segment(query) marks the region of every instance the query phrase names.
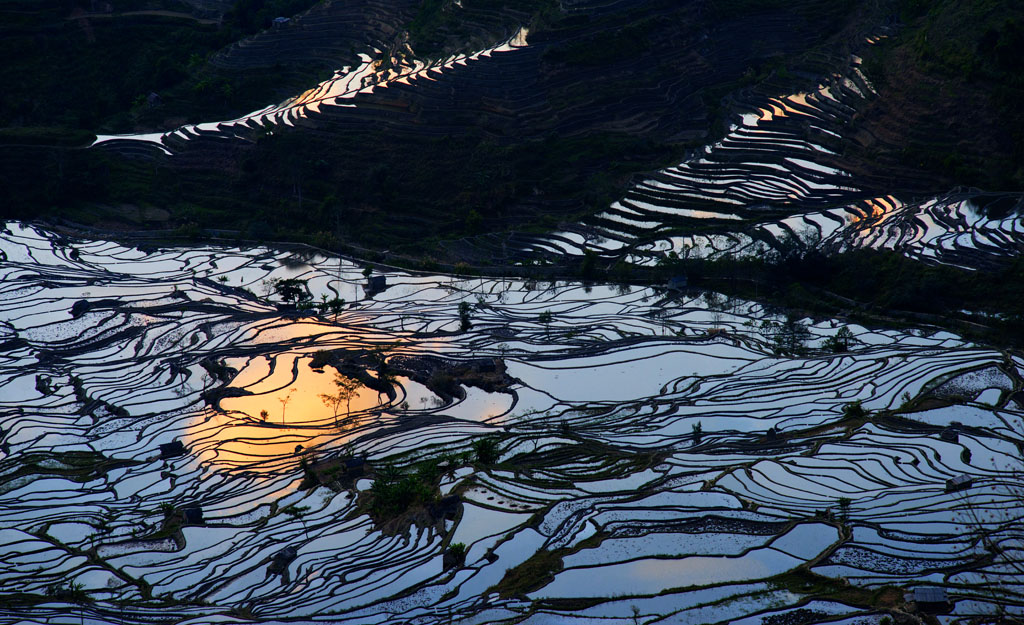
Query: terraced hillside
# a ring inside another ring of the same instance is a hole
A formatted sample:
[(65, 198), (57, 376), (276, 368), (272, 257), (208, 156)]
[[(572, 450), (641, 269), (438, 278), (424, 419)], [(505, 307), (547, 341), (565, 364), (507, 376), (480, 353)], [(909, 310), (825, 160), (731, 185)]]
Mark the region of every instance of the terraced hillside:
[[(1024, 356), (1024, 234), (1019, 101), (1024, 9), (1011, 2), (776, 0), (114, 0), (110, 3), (0, 1), (0, 44), (34, 50), (30, 64), (10, 54), (10, 91), (0, 98), (0, 218), (0, 263), (0, 625), (29, 623), (674, 624), (1011, 624), (1024, 619)], [(59, 77), (35, 70), (68, 58), (65, 100), (30, 101), (24, 93), (59, 93)]]
[[(908, 603), (903, 593), (922, 588), (945, 589), (953, 602), (944, 623), (989, 621), (1023, 610), (1019, 495), (1022, 367), (1020, 357), (929, 328), (873, 329), (832, 319), (799, 319), (708, 293), (382, 272), (371, 290), (356, 263), (311, 252), (217, 247), (138, 249), (103, 240), (80, 240), (8, 222), (2, 237), (3, 360), (0, 364), (0, 545), (0, 623), (272, 622), (431, 623), (876, 623), (930, 607)], [(281, 312), (277, 296), (258, 295), (274, 280), (302, 280), (311, 297), (345, 298), (333, 311)], [(359, 382), (348, 406), (327, 401), (336, 372)]]
[[(730, 3), (644, 1), (523, 5), (520, 12), (483, 1), (444, 5), (435, 15), (426, 3), (413, 12), (400, 3), (374, 4), (344, 3), (348, 17), (334, 17), (343, 3), (325, 4), (293, 20), (287, 27), (261, 34), (221, 51), (210, 63), (221, 68), (259, 66), (282, 54), (340, 56), (330, 92), (326, 82), (271, 110), (295, 109), (286, 116), (268, 116), (266, 108), (235, 123), (168, 128), (159, 143), (176, 156), (123, 140), (104, 140), (93, 153), (63, 157), (86, 160), (91, 193), (49, 194), (43, 202), (66, 206), (62, 213), (80, 220), (117, 218), (119, 203), (149, 204), (169, 211), (171, 225), (221, 223), (220, 215), (234, 215), (243, 231), (259, 221), (287, 237), (330, 236), (356, 244), (407, 249), (413, 255), (442, 252), (437, 243), (483, 232), (545, 228), (613, 201), (632, 173), (664, 165), (690, 145), (699, 144), (725, 113), (720, 97), (742, 84), (753, 84), (787, 65), (821, 69), (862, 24), (881, 17), (825, 0), (737, 7)], [(79, 174), (79, 166), (54, 165), (51, 157), (18, 160), (12, 153), (8, 183), (19, 207), (40, 191), (23, 181), (54, 177), (58, 190)], [(520, 45), (488, 53), (520, 33), (528, 33)], [(379, 214), (402, 215), (384, 226)], [(329, 31), (340, 39), (316, 44)], [(287, 125), (301, 117), (301, 128)]]

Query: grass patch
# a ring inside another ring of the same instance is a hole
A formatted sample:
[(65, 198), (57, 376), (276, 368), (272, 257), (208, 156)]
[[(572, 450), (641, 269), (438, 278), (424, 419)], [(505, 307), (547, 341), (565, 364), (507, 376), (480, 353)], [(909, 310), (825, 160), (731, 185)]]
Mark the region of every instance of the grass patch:
[(800, 567), (792, 571), (771, 578), (767, 581), (772, 587), (799, 595), (841, 602), (850, 605), (880, 609), (892, 609), (900, 606), (904, 603), (902, 590), (892, 586), (868, 589), (852, 585), (846, 580), (821, 576)]
[(522, 596), (530, 592), (541, 588), (553, 580), (555, 574), (563, 568), (563, 561), (561, 555), (545, 550), (540, 550), (519, 565), (506, 571), (504, 577), (491, 591), (498, 592), (503, 599)]

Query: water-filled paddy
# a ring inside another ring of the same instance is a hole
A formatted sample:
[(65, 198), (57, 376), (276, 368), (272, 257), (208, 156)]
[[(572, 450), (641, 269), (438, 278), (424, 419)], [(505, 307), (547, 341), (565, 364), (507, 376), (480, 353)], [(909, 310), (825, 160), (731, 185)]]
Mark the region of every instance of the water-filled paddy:
[[(794, 568), (864, 586), (948, 586), (961, 617), (1020, 607), (1020, 509), (1013, 494), (1021, 464), (1020, 362), (1011, 355), (934, 330), (867, 328), (830, 319), (800, 320), (808, 333), (799, 355), (778, 352), (779, 337), (761, 323), (785, 317), (750, 301), (715, 302), (702, 292), (386, 273), (387, 289), (368, 296), (361, 265), (313, 254), (210, 246), (141, 250), (113, 242), (80, 240), (10, 222), (0, 237), (0, 589), (0, 622), (127, 622), (147, 620), (263, 622), (309, 618), (354, 623), (598, 622), (650, 622), (753, 622), (800, 607), (807, 597)], [(385, 464), (401, 469), (426, 459), (446, 462), (438, 495), (460, 495), (452, 514), (422, 515), (396, 532), (376, 524), (361, 504)], [(338, 314), (280, 312), (263, 286), (273, 278), (304, 278), (313, 295), (345, 298)], [(339, 458), (365, 458), (366, 474), (305, 489), (303, 465)], [(867, 606), (818, 598), (809, 621), (877, 622), (881, 615)], [(367, 377), (349, 403), (326, 404), (337, 368)], [(825, 350), (825, 340), (846, 326), (856, 339), (845, 354)], [(205, 522), (176, 528), (167, 519), (189, 507), (201, 508)], [(445, 569), (442, 554), (452, 542), (466, 545), (465, 564)], [(495, 459), (473, 461), (474, 441), (494, 440)], [(971, 489), (946, 493), (946, 481), (963, 473), (974, 479)], [(185, 453), (162, 458), (159, 445), (182, 441)], [(1003, 550), (986, 559), (978, 528)], [(334, 364), (311, 368), (318, 351), (338, 354)], [(280, 573), (270, 569), (284, 547), (295, 550)], [(471, 328), (460, 329), (461, 302), (470, 304)], [(963, 423), (952, 440), (939, 434), (954, 422)], [(843, 420), (854, 401), (868, 414)]]

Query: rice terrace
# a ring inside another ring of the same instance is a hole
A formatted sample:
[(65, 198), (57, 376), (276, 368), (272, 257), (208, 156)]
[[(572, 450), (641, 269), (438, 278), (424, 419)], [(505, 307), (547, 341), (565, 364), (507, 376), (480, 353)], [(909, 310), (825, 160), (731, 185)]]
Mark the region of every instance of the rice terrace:
[(877, 0), (851, 3), (821, 0), (0, 0), (0, 37), (10, 89), (0, 101), (0, 624), (677, 625), (972, 625), (1024, 622), (1024, 122), (1024, 8), (1006, 0)]

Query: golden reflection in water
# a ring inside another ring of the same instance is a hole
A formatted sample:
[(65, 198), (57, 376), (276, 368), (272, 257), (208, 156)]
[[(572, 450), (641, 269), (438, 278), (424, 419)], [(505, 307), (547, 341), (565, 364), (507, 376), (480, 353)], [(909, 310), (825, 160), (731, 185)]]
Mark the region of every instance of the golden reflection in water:
[(208, 411), (206, 417), (190, 428), (186, 437), (186, 444), (205, 461), (236, 466), (251, 465), (297, 455), (296, 445), (308, 449), (333, 441), (337, 444), (343, 444), (355, 430), (377, 419), (375, 412), (369, 412), (387, 402), (387, 396), (364, 387), (352, 398), (349, 411), (343, 402), (337, 415), (320, 399), (320, 394), (337, 394), (334, 378), (335, 370), (329, 366), (321, 372), (310, 368), (311, 356), (307, 354), (285, 353), (274, 356), (251, 358), (228, 386), (250, 390), (254, 395), (222, 399), (220, 405), (223, 412)]
[(881, 225), (891, 217), (902, 204), (893, 195), (869, 200), (864, 214), (849, 214), (847, 218), (847, 224), (855, 230), (857, 238), (865, 238), (874, 234)]
[(296, 345), (295, 350), (245, 358), (228, 358), (225, 363), (239, 370), (227, 387), (248, 390), (252, 395), (224, 398), (220, 402), (221, 413), (209, 408), (190, 425), (184, 435), (185, 445), (203, 461), (236, 467), (258, 469), (261, 463), (272, 466), (296, 457), (296, 446), (301, 445), (306, 449), (329, 444), (330, 448), (340, 446), (357, 432), (379, 420), (379, 410), (389, 399), (364, 386), (350, 401), (350, 415), (343, 401), (336, 420), (332, 409), (320, 398), (320, 394), (337, 394), (334, 378), (336, 370), (329, 366), (318, 372), (309, 366), (315, 352), (320, 349), (369, 349), (383, 338), (389, 339), (388, 353), (409, 353), (414, 351), (407, 339), (382, 335), (374, 329), (355, 326), (341, 326), (308, 320), (297, 321), (281, 318), (270, 323), (251, 328), (247, 337), (250, 344)]
[[(277, 362), (273, 374), (269, 374), (269, 363), (264, 359), (257, 359), (253, 367), (257, 371), (253, 373), (244, 370), (231, 382), (232, 387), (244, 388), (255, 394), (250, 396), (227, 398), (219, 402), (223, 411), (243, 413), (251, 418), (282, 426), (299, 426), (333, 424), (335, 419), (332, 409), (323, 402), (320, 395), (336, 395), (338, 391), (334, 382), (335, 370), (330, 366), (319, 372), (310, 368), (311, 357), (283, 354), (276, 358)], [(363, 387), (350, 402), (351, 413), (362, 411), (381, 405), (376, 392)], [(345, 415), (348, 408), (343, 404), (339, 409), (339, 418)], [(265, 367), (267, 376), (254, 381), (255, 374), (263, 374)], [(264, 419), (261, 415), (264, 411), (268, 416)]]

